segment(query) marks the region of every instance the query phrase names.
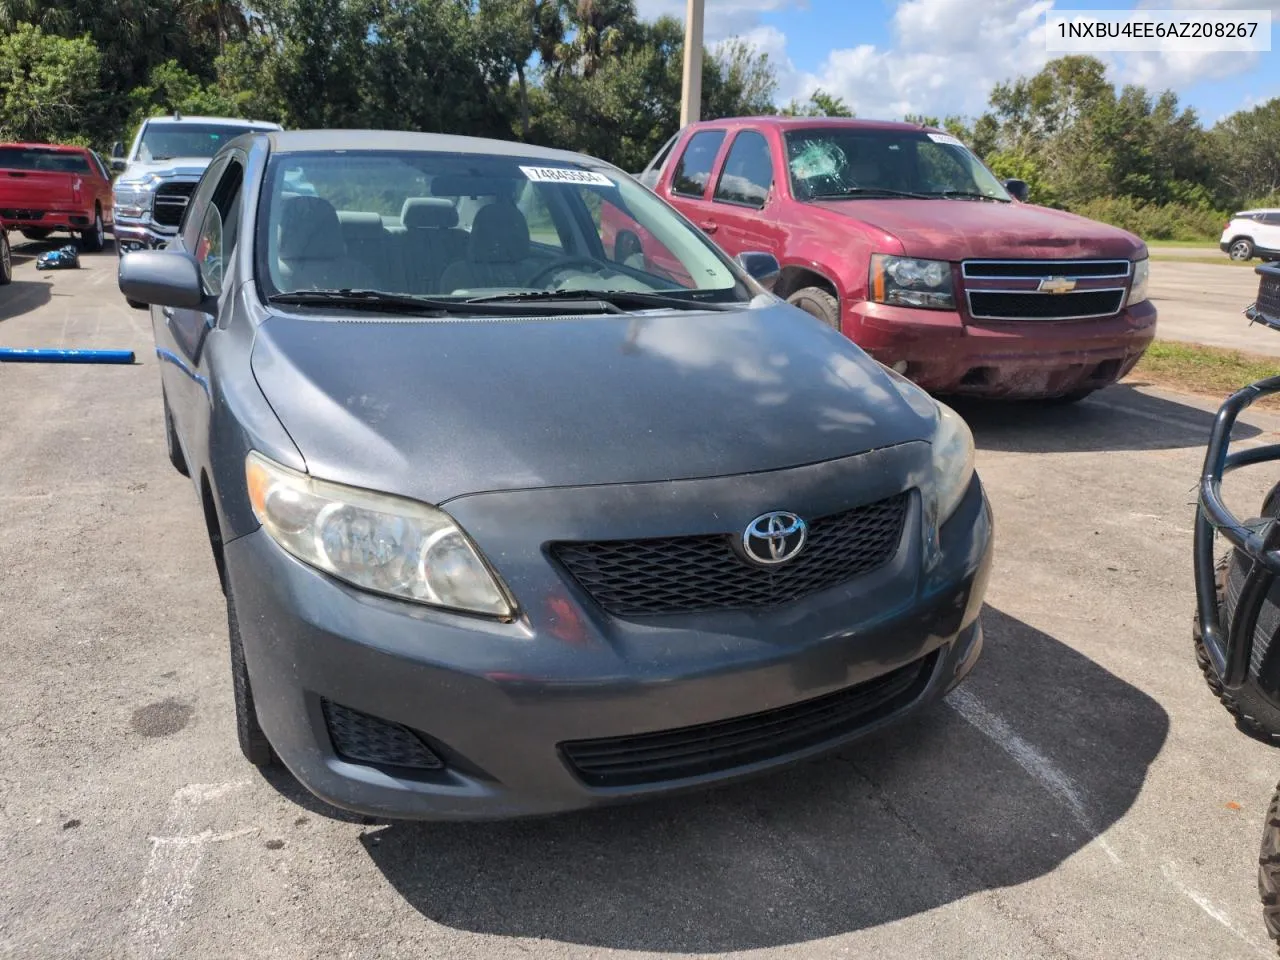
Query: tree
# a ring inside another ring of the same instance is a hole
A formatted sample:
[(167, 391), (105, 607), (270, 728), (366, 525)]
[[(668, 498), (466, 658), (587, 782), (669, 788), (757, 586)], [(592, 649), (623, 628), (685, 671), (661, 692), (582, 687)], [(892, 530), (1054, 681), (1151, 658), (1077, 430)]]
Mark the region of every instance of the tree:
[(841, 98), (828, 93), (819, 87), (811, 94), (806, 102), (802, 104), (794, 99), (779, 112), (783, 115), (788, 116), (829, 117), (854, 117), (854, 113)]
[(12, 31), (0, 36), (0, 139), (41, 142), (88, 142), (86, 122), (93, 112), (100, 61), (99, 52), (87, 37), (71, 39), (48, 35), (40, 28), (27, 23), (18, 23)]
[(1280, 117), (1280, 96), (1248, 110), (1242, 110), (1222, 120), (1213, 128), (1209, 146), (1217, 179), (1233, 199), (1233, 205), (1249, 206), (1275, 196), (1280, 190)]

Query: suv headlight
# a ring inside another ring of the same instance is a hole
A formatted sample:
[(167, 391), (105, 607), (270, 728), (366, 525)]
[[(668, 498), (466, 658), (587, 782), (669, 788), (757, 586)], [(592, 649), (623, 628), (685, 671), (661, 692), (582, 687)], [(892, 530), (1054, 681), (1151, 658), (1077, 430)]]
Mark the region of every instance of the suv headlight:
[(946, 261), (929, 260), (880, 254), (872, 254), (869, 281), (870, 299), (876, 302), (920, 308), (943, 309), (955, 309), (955, 301), (953, 292), (951, 264)]
[(513, 615), (513, 605), (469, 538), (446, 513), (434, 507), (414, 501), (314, 479), (251, 452), (246, 459), (246, 477), (251, 505), (263, 528), (283, 549), (302, 561), (362, 589), (430, 605), (506, 619)]
[(138, 181), (118, 182), (113, 187), (113, 203), (118, 214), (129, 217), (143, 217), (149, 212), (156, 183), (152, 179)]
[(1148, 297), (1149, 267), (1149, 259), (1144, 258), (1133, 262), (1133, 275), (1129, 293), (1126, 304), (1130, 306), (1146, 301)]
[(974, 441), (971, 432), (963, 418), (948, 406), (937, 402), (939, 414), (932, 442), (932, 456), (935, 488), (936, 522), (939, 527), (954, 513), (968, 489), (974, 473)]

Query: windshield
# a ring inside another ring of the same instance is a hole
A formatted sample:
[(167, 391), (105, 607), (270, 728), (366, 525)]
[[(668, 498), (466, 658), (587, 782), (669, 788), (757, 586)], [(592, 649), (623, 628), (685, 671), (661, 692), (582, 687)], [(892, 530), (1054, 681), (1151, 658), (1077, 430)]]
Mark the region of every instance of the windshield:
[(241, 135), (253, 131), (251, 127), (220, 124), (205, 124), (189, 122), (160, 123), (152, 122), (147, 125), (138, 148), (136, 159), (146, 162), (178, 157), (185, 158), (211, 158), (223, 144)]
[(726, 257), (649, 191), (623, 175), (583, 164), (509, 157), (429, 152), (350, 151), (285, 154), (271, 159), (258, 223), (257, 256), (259, 279), (269, 296), (309, 290), (374, 290), (390, 294), (459, 299), (595, 291), (653, 293), (717, 303), (748, 301), (752, 295)]
[(932, 197), (968, 194), (1008, 202), (1011, 198), (996, 178), (960, 141), (948, 135), (922, 131), (831, 127), (790, 131), (786, 133), (788, 165), (794, 197), (801, 200), (843, 198), (900, 193), (926, 195)]
[(88, 174), (92, 172), (88, 160), (83, 154), (37, 148), (0, 147), (0, 169), (80, 174)]

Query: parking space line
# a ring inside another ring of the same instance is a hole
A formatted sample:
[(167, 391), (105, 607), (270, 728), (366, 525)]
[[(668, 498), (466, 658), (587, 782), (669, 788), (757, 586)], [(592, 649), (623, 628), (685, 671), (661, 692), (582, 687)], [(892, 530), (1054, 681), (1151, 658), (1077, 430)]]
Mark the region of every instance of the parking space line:
[(194, 831), (198, 809), (248, 785), (247, 779), (219, 784), (191, 784), (178, 789), (172, 796), (162, 835), (149, 837), (151, 850), (130, 915), (130, 957), (140, 960), (159, 960), (167, 955), (170, 941), (184, 922), (184, 915), (191, 902), (197, 873), (208, 844), (258, 832), (256, 827), (214, 835), (213, 830)]
[(1003, 719), (990, 711), (968, 690), (961, 688), (951, 692), (946, 701), (960, 716), (1003, 749), (1020, 766), (1069, 809), (1080, 827), (1087, 833), (1091, 840), (1096, 839), (1100, 847), (1113, 862), (1120, 863), (1120, 858), (1093, 824), (1085, 803), (1083, 789), (1067, 774), (1009, 727)]
[(1171, 861), (1162, 864), (1161, 871), (1165, 878), (1184, 895), (1193, 902), (1208, 916), (1220, 924), (1263, 956), (1274, 957), (1272, 949), (1268, 947), (1236, 926), (1226, 912), (1216, 906), (1206, 897), (1182, 882), (1178, 876), (1177, 864)]

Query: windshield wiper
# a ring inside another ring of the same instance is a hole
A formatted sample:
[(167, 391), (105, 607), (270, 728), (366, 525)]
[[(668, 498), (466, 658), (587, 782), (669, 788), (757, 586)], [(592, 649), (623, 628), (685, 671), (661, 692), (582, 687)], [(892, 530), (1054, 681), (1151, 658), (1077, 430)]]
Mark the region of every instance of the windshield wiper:
[(1004, 203), (1010, 202), (997, 197), (980, 193), (975, 191), (955, 190), (945, 190), (927, 195), (933, 197), (984, 200), (993, 202)]
[(173, 155), (153, 155), (150, 160), (150, 162), (159, 162), (168, 160), (174, 158)]
[[(503, 316), (554, 315), (568, 309), (574, 312), (624, 313), (620, 306), (613, 303), (613, 297), (594, 292), (579, 297), (578, 292), (535, 291), (466, 299), (445, 299), (399, 294), (363, 289), (340, 289), (336, 290), (304, 290), (274, 294), (267, 298), (270, 303), (307, 306), (328, 305), (368, 311), (422, 316), (471, 315)], [(659, 298), (658, 306), (679, 305), (685, 301), (668, 302), (665, 298)], [(646, 299), (645, 306), (656, 305)]]
[(835, 193), (816, 195), (810, 199), (836, 199), (860, 197), (884, 197), (922, 199), (928, 199), (936, 195), (882, 188), (870, 187), (847, 187)]
[(605, 312), (620, 313), (629, 310), (651, 308), (669, 308), (689, 310), (715, 310), (734, 309), (731, 305), (709, 303), (674, 295), (623, 290), (574, 289), (564, 290), (518, 292), (471, 298), (463, 302), (474, 304), (538, 302), (547, 305), (557, 302), (570, 302), (576, 305), (587, 303), (598, 303), (610, 309)]

